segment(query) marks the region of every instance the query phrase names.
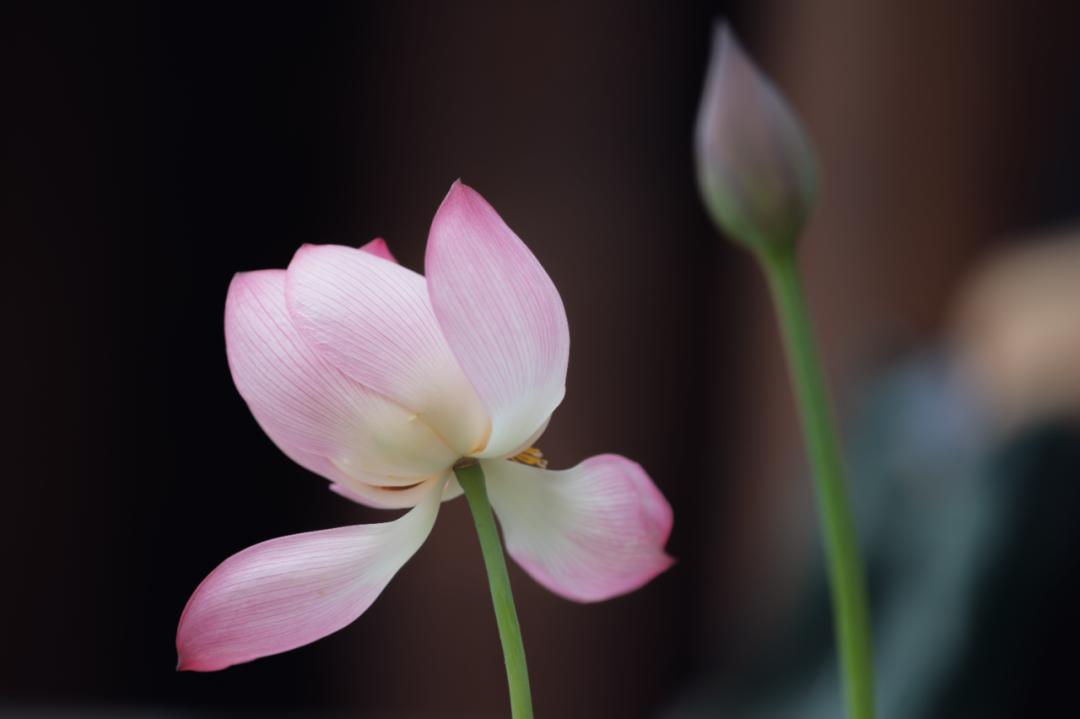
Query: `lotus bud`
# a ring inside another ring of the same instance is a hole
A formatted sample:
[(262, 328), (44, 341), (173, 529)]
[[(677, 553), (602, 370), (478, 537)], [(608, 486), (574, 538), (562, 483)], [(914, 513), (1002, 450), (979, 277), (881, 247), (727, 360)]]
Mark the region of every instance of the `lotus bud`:
[(718, 227), (732, 239), (756, 251), (773, 251), (792, 247), (808, 216), (815, 199), (815, 166), (812, 150), (800, 123), (779, 92), (746, 54), (727, 24), (721, 23), (715, 28), (712, 52), (696, 127), (696, 154), (698, 182), (707, 208)]

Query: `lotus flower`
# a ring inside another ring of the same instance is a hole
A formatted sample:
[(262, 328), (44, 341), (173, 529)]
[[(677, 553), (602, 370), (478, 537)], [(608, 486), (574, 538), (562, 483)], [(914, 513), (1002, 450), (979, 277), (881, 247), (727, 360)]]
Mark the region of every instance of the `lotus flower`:
[(538, 582), (563, 597), (588, 603), (635, 590), (672, 564), (664, 549), (672, 524), (672, 511), (641, 466), (616, 454), (595, 456), (566, 471), (549, 471), (535, 445), (564, 396), (569, 346), (568, 322), (557, 289), (532, 253), (478, 193), (457, 181), (434, 217), (426, 252), (426, 277), (398, 265), (381, 238), (361, 248), (304, 245), (285, 269), (239, 273), (230, 284), (225, 309), (226, 348), (234, 383), (261, 427), (289, 458), (328, 480), (337, 494), (370, 507), (410, 510), (393, 521), (291, 535), (257, 544), (226, 559), (198, 586), (181, 616), (177, 636), (179, 669), (209, 671), (300, 647), (344, 627), (361, 615), (429, 535), (441, 503), (462, 494), (452, 469), (460, 462), (478, 461), (485, 473), (490, 500), (503, 528), (508, 553)]

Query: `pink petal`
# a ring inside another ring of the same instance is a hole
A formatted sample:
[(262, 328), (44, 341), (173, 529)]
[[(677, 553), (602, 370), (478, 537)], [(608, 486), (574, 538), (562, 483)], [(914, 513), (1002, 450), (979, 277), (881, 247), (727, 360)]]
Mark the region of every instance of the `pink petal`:
[(370, 253), (343, 246), (308, 246), (298, 250), (287, 271), (287, 299), (289, 312), (306, 339), (334, 366), (348, 377), (409, 409), (420, 423), (427, 424), (446, 441), (458, 457), (474, 452), (485, 445), (490, 425), (487, 413), (448, 347), (431, 308), (424, 278), (408, 269), (381, 260)]
[(556, 287), (532, 253), (479, 194), (459, 181), (454, 183), (435, 216), (429, 238), (425, 262), (431, 300), (446, 339), (465, 372), (491, 414), (493, 425), (491, 438), (481, 457), (505, 456), (532, 435), (562, 401), (570, 346), (566, 313)]
[(502, 524), (508, 553), (541, 584), (565, 598), (584, 602), (599, 601), (635, 590), (672, 565), (673, 560), (663, 551), (673, 524), (672, 509), (640, 465), (618, 455), (597, 455), (567, 471), (548, 471), (506, 460), (482, 461), (492, 504)]
[[(411, 412), (344, 377), (303, 340), (288, 315), (285, 304), (285, 272), (280, 269), (238, 274), (230, 285), (225, 310), (226, 351), (235, 384), (262, 428), (287, 455), (308, 469), (332, 480), (367, 474), (425, 478), (443, 470), (459, 456)], [(372, 259), (390, 267), (390, 263)]]
[(296, 648), (335, 632), (358, 618), (374, 601), (395, 574), (425, 541), (434, 523), (442, 490), (441, 483), (415, 508), (397, 520), (388, 523), (354, 526), (292, 535), (263, 542), (229, 557), (203, 580), (189, 600), (180, 620), (176, 638), (180, 670), (211, 671)]
[(369, 253), (373, 255), (397, 264), (397, 260), (390, 251), (386, 241), (382, 238), (375, 238), (358, 249)]

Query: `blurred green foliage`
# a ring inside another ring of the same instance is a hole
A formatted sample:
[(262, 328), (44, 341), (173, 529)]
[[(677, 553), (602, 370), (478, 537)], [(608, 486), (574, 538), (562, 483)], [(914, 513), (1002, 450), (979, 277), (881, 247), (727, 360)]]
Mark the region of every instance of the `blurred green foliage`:
[[(908, 361), (868, 389), (848, 428), (847, 445), (853, 493), (868, 572), (874, 625), (879, 717), (883, 719), (947, 719), (1077, 715), (1069, 708), (1080, 635), (1080, 428), (1068, 417), (1047, 420), (1006, 437), (996, 436), (980, 407), (946, 357), (926, 356)], [(811, 570), (797, 613), (765, 644), (746, 670), (726, 670), (702, 679), (675, 705), (671, 717), (719, 716), (737, 719), (834, 719), (843, 716), (823, 569), (819, 559)]]

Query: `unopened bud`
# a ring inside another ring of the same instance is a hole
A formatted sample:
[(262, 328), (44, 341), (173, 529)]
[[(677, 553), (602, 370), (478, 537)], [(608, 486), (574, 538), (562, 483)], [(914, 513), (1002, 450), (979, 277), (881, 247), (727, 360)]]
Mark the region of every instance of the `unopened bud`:
[(714, 33), (713, 48), (696, 127), (696, 158), (699, 185), (706, 205), (715, 223), (733, 239), (756, 250), (773, 250), (792, 246), (815, 203), (815, 165), (811, 148), (800, 123), (779, 92), (745, 53), (728, 26), (720, 22)]

